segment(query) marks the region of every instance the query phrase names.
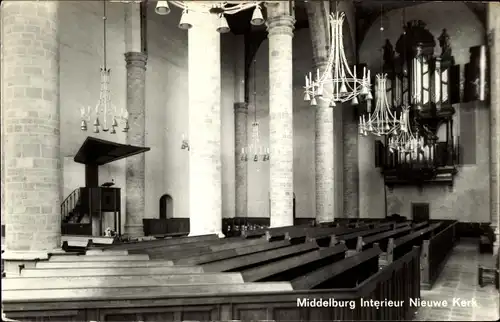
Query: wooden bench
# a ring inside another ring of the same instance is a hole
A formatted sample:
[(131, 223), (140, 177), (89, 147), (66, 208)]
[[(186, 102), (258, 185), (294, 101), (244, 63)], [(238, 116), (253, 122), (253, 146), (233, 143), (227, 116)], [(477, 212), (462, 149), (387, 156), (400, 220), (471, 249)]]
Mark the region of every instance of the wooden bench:
[(79, 276), (63, 277), (59, 276), (51, 277), (28, 277), (8, 278), (2, 279), (2, 290), (23, 290), (48, 289), (96, 288), (143, 287), (178, 285), (203, 284), (240, 284), (244, 282), (240, 273), (195, 273), (197, 274), (155, 275), (142, 275)]
[(287, 231), (300, 229), (302, 228), (313, 227), (310, 225), (302, 225), (298, 226), (288, 226), (262, 229), (250, 231), (243, 231), (241, 235), (244, 238), (259, 238), (265, 236), (269, 236), (266, 238), (270, 239), (275, 238), (284, 238), (284, 235)]
[(433, 285), (439, 276), (449, 255), (455, 246), (457, 239), (456, 233), (457, 221), (452, 222), (443, 229), (444, 224), (436, 228), (436, 233), (427, 240), (424, 240), (422, 244), (421, 265), (422, 266), (421, 273), (421, 278), (422, 288), (427, 289), (431, 289)]
[(305, 290), (317, 288), (351, 288), (355, 287), (360, 283), (374, 274), (379, 271), (378, 264), (379, 256), (382, 252), (378, 246), (374, 245), (372, 249), (366, 250), (355, 255), (322, 267), (295, 279), (291, 281), (292, 287), (296, 290)]
[(196, 262), (196, 258), (202, 261), (211, 261), (225, 258), (228, 256), (233, 256), (237, 254), (236, 248), (241, 250), (239, 251), (255, 252), (265, 250), (274, 249), (288, 245), (290, 243), (285, 244), (278, 242), (269, 242), (264, 239), (253, 239), (247, 240), (239, 239), (239, 241), (225, 244), (206, 245), (204, 246), (200, 245), (197, 247), (185, 249), (181, 248), (179, 249), (171, 247), (159, 247), (130, 251), (134, 253), (138, 253), (147, 254), (150, 259), (167, 259), (174, 260), (177, 264), (179, 260), (185, 258), (191, 258), (191, 261)]
[(363, 227), (353, 228), (338, 226), (340, 227), (314, 227), (306, 228), (290, 231), (285, 233), (285, 239), (288, 240), (302, 241), (304, 242), (309, 241), (313, 241), (317, 242), (319, 246), (326, 247), (331, 244), (330, 243), (332, 235), (341, 235), (345, 234), (358, 232), (363, 231), (369, 229), (369, 227)]
[[(411, 320), (417, 308), (406, 306), (390, 308), (362, 307), (358, 304), (361, 298), (379, 300), (389, 299), (408, 303), (410, 299), (420, 297), (420, 286), (417, 279), (412, 278), (414, 272), (419, 270), (419, 254), (413, 251), (384, 268), (354, 288), (344, 289), (299, 290), (292, 291), (290, 283), (256, 283), (209, 285), (181, 285), (173, 287), (121, 288), (103, 288), (37, 291), (7, 291), (2, 294), (3, 312), (8, 319), (32, 321), (49, 319), (67, 321), (186, 321), (277, 320), (325, 321), (344, 320)], [(304, 301), (308, 299), (331, 299), (339, 301), (355, 301), (355, 307), (310, 307)], [(330, 274), (318, 275), (327, 278)], [(236, 287), (238, 292), (233, 292)], [(299, 304), (298, 299), (303, 299)]]
[(50, 262), (81, 261), (89, 261), (93, 262), (98, 261), (121, 261), (119, 260), (128, 261), (142, 261), (149, 260), (149, 256), (146, 254), (122, 255), (73, 255), (59, 254), (57, 255), (52, 255), (48, 258)]
[(158, 246), (163, 246), (182, 245), (186, 244), (212, 241), (216, 240), (220, 240), (218, 236), (214, 234), (204, 235), (188, 237), (183, 237), (168, 239), (158, 239), (146, 241), (140, 241), (124, 243), (117, 244), (100, 247), (96, 247), (102, 249), (125, 249), (129, 250), (139, 248), (139, 249), (144, 248)]
[(21, 277), (57, 277), (80, 276), (89, 276), (136, 275), (179, 274), (203, 273), (203, 268), (199, 266), (148, 266), (144, 267), (86, 267), (66, 268), (62, 269), (58, 268), (25, 268), (21, 270)]
[(245, 282), (268, 281), (289, 281), (311, 270), (312, 267), (319, 267), (332, 262), (335, 262), (344, 258), (347, 250), (346, 246), (342, 244), (338, 244), (338, 245), (331, 247), (319, 249), (314, 251), (264, 264), (251, 268), (242, 270), (241, 273)]
[(373, 247), (374, 244), (377, 243), (383, 252), (386, 252), (389, 238), (396, 238), (408, 233), (408, 232), (412, 230), (410, 226), (404, 226), (404, 227), (383, 232), (369, 236), (364, 237), (362, 236), (358, 236), (356, 247), (356, 252), (360, 252), (365, 249)]
[(116, 261), (81, 261), (77, 260), (75, 261), (62, 261), (58, 262), (50, 261), (41, 261), (36, 263), (34, 267), (39, 268), (103, 268), (108, 267), (112, 268), (116, 268), (120, 267), (122, 268), (133, 267), (155, 267), (172, 266), (174, 261), (168, 260), (159, 260), (137, 261), (128, 261), (124, 260)]
[(357, 241), (358, 241), (358, 237), (362, 237), (374, 235), (383, 232), (391, 230), (391, 226), (383, 226), (377, 228), (350, 233), (342, 235), (333, 235), (331, 239), (331, 245), (334, 245), (342, 241), (349, 249), (356, 249)]
[[(235, 257), (277, 249), (285, 247), (290, 246), (290, 242), (286, 241), (277, 241), (272, 243), (268, 242), (249, 246), (240, 247), (218, 251), (211, 251), (196, 256), (182, 257), (175, 260), (175, 264), (186, 265), (198, 265), (228, 259)], [(165, 256), (169, 256), (167, 253)]]
[(240, 270), (265, 263), (288, 257), (296, 256), (301, 254), (313, 251), (318, 249), (318, 246), (314, 243), (307, 243), (303, 244), (293, 245), (290, 246), (262, 252), (227, 259), (213, 262), (201, 265), (205, 272), (219, 272)]
[(158, 234), (153, 235), (154, 238), (159, 239), (165, 239), (183, 237), (187, 237), (189, 234), (189, 232), (178, 232), (174, 233)]
[(143, 287), (87, 288), (55, 289), (25, 290), (9, 290), (1, 292), (3, 300), (14, 301), (64, 301), (70, 298), (77, 298), (81, 301), (93, 301), (114, 298), (115, 300), (132, 298), (137, 299), (147, 299), (149, 300), (167, 295), (170, 297), (192, 295), (209, 295), (243, 293), (257, 293), (261, 292), (274, 293), (293, 290), (289, 282), (272, 282), (270, 283), (252, 283), (230, 284), (208, 284), (186, 285), (152, 286)]
[(436, 223), (429, 226), (429, 227), (417, 230), (407, 235), (397, 238), (389, 238), (387, 249), (387, 262), (389, 263), (400, 258), (409, 252), (413, 250), (414, 246), (421, 247), (424, 241), (432, 237), (435, 231), (442, 223)]
[(429, 222), (425, 221), (423, 222), (417, 223), (413, 223), (412, 226), (414, 230), (417, 230), (428, 226), (429, 224)]

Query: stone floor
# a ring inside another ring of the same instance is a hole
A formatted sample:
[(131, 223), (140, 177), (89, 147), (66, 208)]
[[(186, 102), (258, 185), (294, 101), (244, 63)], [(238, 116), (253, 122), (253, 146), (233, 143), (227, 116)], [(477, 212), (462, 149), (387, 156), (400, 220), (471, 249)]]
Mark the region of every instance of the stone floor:
[[(477, 242), (469, 240), (462, 240), (456, 247), (447, 262), (438, 280), (431, 291), (426, 291), (422, 290), (421, 295), (422, 299), (426, 301), (441, 301), (446, 300), (448, 303), (448, 307), (421, 307), (418, 312), (415, 320), (424, 321), (496, 321), (499, 319), (499, 294), (492, 283), (480, 289), (477, 283), (478, 265), (483, 265), (487, 267), (494, 267), (494, 260), (492, 255), (484, 255), (478, 253)], [(458, 298), (468, 301), (474, 301), (478, 304), (468, 302), (469, 305), (459, 306), (457, 302), (453, 301)]]

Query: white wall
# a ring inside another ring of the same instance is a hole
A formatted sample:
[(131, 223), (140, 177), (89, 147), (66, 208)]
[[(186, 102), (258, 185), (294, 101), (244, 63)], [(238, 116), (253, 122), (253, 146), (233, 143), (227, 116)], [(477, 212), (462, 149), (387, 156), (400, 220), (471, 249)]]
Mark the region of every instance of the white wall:
[[(393, 191), (387, 191), (387, 206), (389, 214), (396, 213), (411, 218), (411, 203), (429, 203), (431, 219), (459, 219), (463, 221), (489, 222), (489, 109), (480, 104), (474, 107), (476, 126), (476, 164), (460, 166), (452, 191), (445, 187), (426, 187), (421, 191), (414, 187), (395, 187)], [(421, 20), (426, 23), (429, 31), (437, 38), (445, 27), (450, 36), (452, 50), (456, 63), (461, 65), (462, 73), (465, 64), (469, 62), (469, 47), (484, 44), (484, 26), (463, 2), (431, 2), (410, 7), (405, 10), (406, 20)], [(360, 201), (360, 217), (378, 217), (385, 212), (384, 186), (382, 177), (374, 166), (374, 147), (373, 138), (362, 137), (359, 141)], [(382, 47), (380, 27), (380, 20), (376, 20), (368, 31), (360, 47), (359, 54), (360, 62), (367, 63), (374, 74), (379, 67), (381, 52), (373, 49)], [(383, 21), (384, 30), (383, 39), (388, 38), (394, 46), (402, 32), (402, 10), (393, 10), (385, 14)], [(460, 108), (465, 108), (465, 105), (457, 104), (454, 120), (454, 134), (460, 134)], [(436, 39), (435, 54), (441, 53)]]
[[(146, 153), (146, 189), (145, 212), (147, 218), (159, 218), (159, 199), (164, 193), (173, 197), (174, 217), (188, 217), (189, 152), (180, 149), (182, 136), (187, 135), (188, 117), (187, 67), (187, 32), (177, 28), (181, 11), (174, 8), (169, 16), (159, 16), (154, 13), (154, 6), (150, 6), (148, 13), (148, 59), (146, 75), (146, 145), (152, 149)], [(89, 125), (89, 132), (80, 132), (79, 106), (95, 106), (99, 93), (99, 69), (102, 63), (102, 3), (94, 1), (69, 1), (61, 3), (61, 18), (62, 30), (60, 51), (61, 59), (60, 76), (61, 114), (61, 156), (64, 166), (63, 198), (73, 190), (84, 185), (84, 177), (75, 172), (78, 166), (70, 163), (86, 136), (93, 136), (125, 144), (125, 136), (122, 132), (112, 135), (104, 133), (93, 134)], [(234, 58), (230, 51), (236, 36), (223, 34), (222, 39), (222, 106), (223, 216), (234, 215), (234, 118), (233, 114), (234, 92)], [(108, 8), (108, 43), (107, 47), (108, 65), (111, 70), (111, 90), (113, 103), (119, 108), (126, 106), (125, 26), (125, 3), (109, 3)], [(122, 223), (125, 223), (125, 159), (101, 167), (99, 184), (114, 179), (117, 186), (122, 188)]]

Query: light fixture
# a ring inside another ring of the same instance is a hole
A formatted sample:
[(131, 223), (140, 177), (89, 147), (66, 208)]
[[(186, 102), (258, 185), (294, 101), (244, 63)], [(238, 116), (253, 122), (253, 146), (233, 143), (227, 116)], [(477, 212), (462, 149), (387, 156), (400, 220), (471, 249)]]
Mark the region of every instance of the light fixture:
[[(388, 54), (392, 54), (392, 48), (386, 48), (387, 45), (381, 48), (380, 71), (376, 76), (375, 85), (375, 110), (371, 112), (371, 95), (366, 105), (366, 115), (360, 116), (359, 127), (360, 134), (365, 135), (369, 133), (379, 136), (393, 134), (391, 133), (397, 134), (399, 121), (392, 103), (392, 95), (389, 95), (391, 99), (388, 98), (388, 81), (387, 74), (383, 72), (384, 68), (384, 57)], [(383, 13), (383, 8), (381, 4), (380, 33), (380, 38), (382, 42), (384, 38)]]
[(106, 1), (103, 1), (103, 65), (100, 69), (100, 96), (95, 108), (87, 107), (80, 107), (81, 118), (80, 127), (81, 131), (87, 131), (87, 123), (92, 122), (94, 133), (99, 133), (100, 131), (107, 132), (111, 134), (116, 134), (116, 128), (122, 124), (122, 132), (128, 132), (129, 128), (129, 123), (128, 121), (129, 115), (127, 110), (123, 108), (118, 113), (117, 107), (112, 104), (110, 90), (110, 74), (111, 70), (107, 67), (107, 58), (106, 45), (107, 47), (106, 22), (107, 18), (106, 11)]
[(330, 15), (329, 19), (331, 32), (330, 49), (326, 68), (320, 73), (319, 69), (316, 70), (315, 80), (311, 72), (305, 78), (305, 92), (304, 99), (314, 106), (318, 104), (317, 99), (329, 102), (330, 107), (335, 107), (337, 103), (350, 102), (354, 105), (359, 104), (359, 95), (367, 100), (371, 100), (370, 93), (370, 71), (364, 67), (361, 78), (358, 77), (356, 67), (352, 71), (349, 65), (345, 53), (343, 41), (343, 26), (345, 14), (337, 11)]
[(187, 30), (193, 27), (190, 21), (189, 11), (186, 9), (185, 8), (181, 16), (181, 17), (178, 28), (179, 27), (181, 29)]
[(168, 1), (157, 1), (155, 12), (160, 15), (166, 15), (170, 13), (170, 8), (168, 4)]
[(400, 133), (395, 133), (388, 138), (388, 145), (390, 152), (409, 153), (417, 155), (423, 147), (427, 147), (424, 143), (424, 138), (417, 133), (419, 132), (414, 132), (415, 125), (410, 119), (410, 106), (404, 106), (403, 111), (401, 117), (401, 121), (399, 125)]
[(223, 14), (221, 14), (219, 18), (219, 25), (216, 31), (220, 33), (228, 33), (230, 30), (227, 20)]
[(371, 101), (367, 101), (367, 116), (364, 115), (360, 116), (359, 127), (360, 134), (365, 135), (369, 133), (379, 136), (393, 134), (391, 133), (397, 134), (400, 121), (397, 117), (395, 111), (393, 112), (392, 107), (389, 103), (387, 96), (387, 74), (377, 74), (376, 77), (375, 90), (376, 94), (375, 99), (376, 104), (375, 109), (371, 114)]
[(257, 114), (256, 101), (257, 97), (256, 86), (256, 65), (257, 61), (254, 58), (253, 65), (253, 93), (254, 115), (254, 119), (252, 125), (251, 139), (251, 143), (247, 147), (242, 149), (240, 157), (241, 161), (248, 161), (250, 157), (254, 162), (261, 161), (268, 161), (270, 158), (270, 153), (269, 148), (265, 148), (260, 145), (260, 134), (259, 123), (257, 120)]
[[(225, 33), (229, 32), (229, 27), (226, 19), (223, 15), (232, 15), (245, 10), (254, 9), (250, 23), (256, 26), (262, 25), (265, 21), (262, 14), (261, 5), (264, 1), (196, 1), (194, 5), (192, 1), (170, 1), (157, 1), (155, 12), (160, 15), (167, 15), (170, 11), (169, 3), (183, 10), (183, 12), (179, 26), (182, 29), (187, 29), (191, 28), (191, 24), (182, 19), (186, 20), (188, 11), (205, 13), (210, 14), (215, 14), (221, 17), (220, 24), (216, 31), (221, 33)], [(269, 2), (279, 2), (277, 1), (266, 1)]]

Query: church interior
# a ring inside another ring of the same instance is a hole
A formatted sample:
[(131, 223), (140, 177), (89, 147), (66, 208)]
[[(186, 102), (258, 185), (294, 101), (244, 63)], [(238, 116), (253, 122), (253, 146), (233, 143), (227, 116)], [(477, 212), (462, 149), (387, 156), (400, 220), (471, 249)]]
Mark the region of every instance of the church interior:
[(351, 320), (494, 321), (500, 318), (499, 276), (500, 156), (500, 62), (500, 3), (374, 0), (198, 1), (169, 0), (29, 1), (1, 0), (1, 140), (2, 320), (9, 321), (318, 321)]

